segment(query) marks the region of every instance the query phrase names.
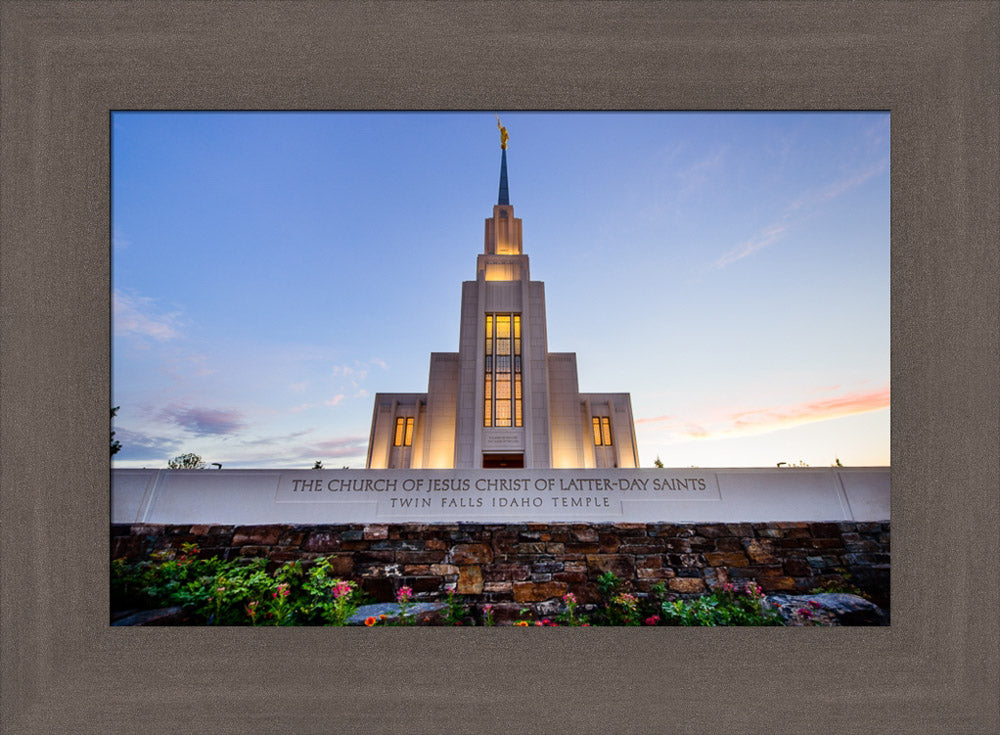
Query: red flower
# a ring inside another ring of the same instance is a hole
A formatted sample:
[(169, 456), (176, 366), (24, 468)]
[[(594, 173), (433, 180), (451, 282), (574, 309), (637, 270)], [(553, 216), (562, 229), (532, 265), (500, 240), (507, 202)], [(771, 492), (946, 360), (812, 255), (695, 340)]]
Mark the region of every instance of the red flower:
[(375, 625), (376, 621), (376, 617), (370, 616), (365, 619), (364, 623), (367, 627), (371, 627)]

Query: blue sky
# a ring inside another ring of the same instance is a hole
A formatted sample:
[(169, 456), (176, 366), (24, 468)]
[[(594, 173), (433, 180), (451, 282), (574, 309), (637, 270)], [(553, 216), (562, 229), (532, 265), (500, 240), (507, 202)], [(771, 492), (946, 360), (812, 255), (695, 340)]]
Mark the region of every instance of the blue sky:
[[(169, 458), (188, 451), (229, 468), (364, 466), (374, 393), (426, 391), (430, 351), (457, 351), (461, 281), (474, 279), (476, 255), (483, 250), (483, 224), (498, 196), (499, 138), (494, 113), (218, 113), (124, 112), (112, 114), (112, 396), (119, 410), (114, 427), (124, 449), (113, 458), (116, 467), (165, 467)], [(522, 221), (532, 278), (546, 283), (549, 350), (576, 352), (582, 392), (630, 391), (642, 467), (659, 457), (669, 467), (773, 466), (778, 463), (889, 465), (889, 113), (499, 113), (510, 134), (508, 157), (511, 202)]]

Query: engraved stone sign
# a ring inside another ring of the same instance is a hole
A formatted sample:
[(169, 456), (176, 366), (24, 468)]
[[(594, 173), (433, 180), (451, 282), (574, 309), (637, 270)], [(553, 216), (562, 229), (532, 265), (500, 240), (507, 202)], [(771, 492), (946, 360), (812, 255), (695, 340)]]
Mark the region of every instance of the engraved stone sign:
[(483, 450), (524, 450), (524, 434), (523, 429), (484, 429), (482, 436), (482, 446)]
[(722, 522), (804, 520), (888, 520), (890, 468), (718, 469), (667, 469), (341, 470), (112, 470), (112, 519), (114, 523), (368, 523), (651, 522)]

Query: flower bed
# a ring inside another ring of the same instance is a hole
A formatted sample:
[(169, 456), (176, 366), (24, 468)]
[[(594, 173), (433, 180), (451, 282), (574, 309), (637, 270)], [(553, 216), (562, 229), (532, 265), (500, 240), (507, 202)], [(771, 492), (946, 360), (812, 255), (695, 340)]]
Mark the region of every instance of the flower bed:
[[(883, 619), (873, 612), (867, 619), (863, 614), (875, 605), (848, 594), (822, 593), (803, 598), (785, 595), (779, 603), (770, 601), (753, 580), (738, 585), (725, 584), (707, 594), (682, 596), (669, 591), (665, 584), (654, 585), (647, 591), (635, 590), (609, 570), (598, 579), (599, 600), (582, 606), (573, 592), (554, 598), (541, 614), (537, 606), (483, 602), (458, 595), (453, 588), (442, 593), (426, 593), (419, 599), (410, 586), (399, 584), (394, 602), (377, 604), (354, 581), (335, 575), (332, 556), (306, 561), (297, 560), (275, 565), (262, 558), (227, 560), (216, 557), (201, 558), (196, 544), (183, 544), (180, 550), (155, 553), (149, 561), (113, 560), (111, 577), (112, 617), (116, 624), (147, 624), (148, 619), (175, 625), (363, 625), (369, 627), (408, 625), (489, 626), (507, 623), (519, 627), (658, 626), (755, 626), (840, 624), (836, 610), (849, 611), (854, 624), (879, 624)], [(149, 614), (170, 607), (170, 616)]]

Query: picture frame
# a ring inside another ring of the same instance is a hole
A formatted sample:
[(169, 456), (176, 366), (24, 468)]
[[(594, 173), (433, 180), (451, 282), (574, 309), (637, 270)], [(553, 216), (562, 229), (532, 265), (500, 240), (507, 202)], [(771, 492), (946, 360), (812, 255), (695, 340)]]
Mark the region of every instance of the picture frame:
[[(987, 733), (997, 731), (997, 328), (997, 43), (1000, 15), (998, 3), (592, 3), (448, 4), (165, 3), (137, 4), (5, 2), (2, 11), (3, 341), (0, 376), (2, 431), (2, 722), (9, 733), (219, 732), (794, 732), (812, 730)], [(891, 628), (780, 631), (768, 629), (549, 631), (543, 638), (513, 629), (397, 629), (374, 641), (364, 629), (111, 628), (108, 624), (108, 464), (102, 452), (108, 429), (110, 324), (109, 113), (112, 109), (259, 109), (889, 109), (892, 116), (892, 367), (893, 607)]]

